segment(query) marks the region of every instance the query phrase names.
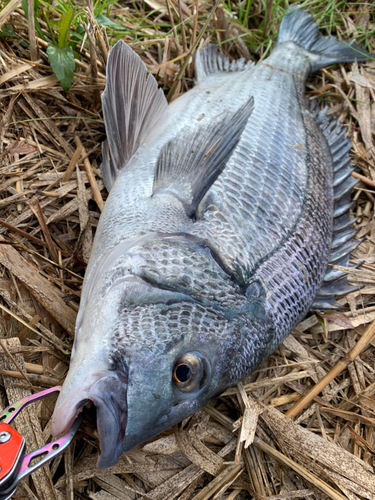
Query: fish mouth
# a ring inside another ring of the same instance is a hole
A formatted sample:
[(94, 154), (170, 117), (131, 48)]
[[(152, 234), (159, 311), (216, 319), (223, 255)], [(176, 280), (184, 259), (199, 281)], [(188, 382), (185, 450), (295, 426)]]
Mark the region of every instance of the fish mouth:
[(100, 444), (100, 452), (97, 462), (97, 467), (103, 469), (111, 466), (117, 463), (119, 458), (123, 451), (123, 442), (125, 434), (127, 421), (127, 379), (115, 372), (108, 372), (108, 374), (100, 378), (87, 389), (78, 391), (70, 395), (62, 401), (62, 403), (56, 407), (52, 418), (52, 426), (51, 431), (52, 435), (58, 437), (66, 433), (85, 406), (91, 403), (95, 404), (96, 410), (97, 426)]

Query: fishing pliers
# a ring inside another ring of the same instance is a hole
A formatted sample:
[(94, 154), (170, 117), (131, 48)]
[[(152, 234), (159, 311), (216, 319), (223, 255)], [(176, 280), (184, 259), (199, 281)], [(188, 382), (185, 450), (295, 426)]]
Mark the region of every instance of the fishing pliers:
[(8, 424), (12, 421), (21, 411), (26, 405), (44, 398), (56, 392), (60, 392), (61, 387), (57, 386), (26, 397), (7, 407), (4, 411), (0, 413), (0, 500), (9, 500), (15, 492), (20, 481), (61, 453), (71, 442), (81, 422), (80, 418), (76, 419), (73, 425), (65, 435), (58, 439), (32, 452), (25, 454), (26, 444), (23, 436)]

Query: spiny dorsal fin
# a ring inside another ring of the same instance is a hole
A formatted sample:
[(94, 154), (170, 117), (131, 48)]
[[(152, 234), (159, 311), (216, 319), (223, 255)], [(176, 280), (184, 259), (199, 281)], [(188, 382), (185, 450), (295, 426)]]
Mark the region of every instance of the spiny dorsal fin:
[(243, 130), (253, 109), (253, 97), (237, 111), (225, 113), (224, 118), (201, 125), (192, 130), (190, 127), (185, 127), (177, 137), (169, 141), (161, 150), (155, 170), (153, 193), (158, 194), (167, 192), (180, 200), (183, 204), (189, 217), (193, 215), (200, 201), (224, 169), (228, 161), (239, 141)]
[(209, 44), (203, 48), (197, 51), (195, 59), (195, 71), (196, 81), (202, 81), (207, 76), (218, 71), (229, 72), (244, 71), (252, 68), (255, 64), (251, 61), (247, 62), (242, 58), (231, 62), (228, 57), (220, 53), (216, 45), (212, 44)]
[(107, 137), (107, 143), (102, 146), (103, 157), (102, 170), (107, 189), (111, 188), (120, 169), (124, 167), (140, 146), (144, 143), (167, 109), (168, 105), (162, 90), (158, 88), (157, 83), (153, 76), (147, 72), (147, 68), (138, 55), (122, 41), (118, 41), (110, 52), (107, 64), (107, 81), (105, 90), (102, 95), (103, 112)]

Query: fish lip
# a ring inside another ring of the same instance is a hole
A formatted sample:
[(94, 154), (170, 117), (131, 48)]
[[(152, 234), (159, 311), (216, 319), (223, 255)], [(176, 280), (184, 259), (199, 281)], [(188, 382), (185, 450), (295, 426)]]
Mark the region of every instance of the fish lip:
[(68, 431), (79, 414), (88, 402), (92, 402), (96, 406), (97, 423), (100, 445), (100, 454), (97, 461), (97, 467), (101, 469), (109, 467), (116, 464), (123, 451), (123, 441), (126, 429), (127, 419), (127, 403), (126, 399), (127, 391), (127, 380), (122, 376), (114, 372), (109, 371), (97, 380), (88, 388), (77, 391), (66, 399), (60, 406), (56, 407), (52, 420), (51, 432), (53, 436), (60, 437)]
[(86, 404), (90, 401), (87, 391), (81, 391), (76, 393), (67, 401), (63, 403), (60, 407), (56, 408), (52, 417), (51, 433), (53, 437), (59, 438), (66, 434), (73, 424), (78, 415), (83, 409)]
[(123, 400), (121, 405), (116, 396), (117, 390), (113, 391), (108, 398), (112, 386), (118, 387), (121, 382), (117, 376), (109, 376), (99, 380), (94, 384), (90, 391), (89, 396), (96, 407), (97, 415), (97, 426), (100, 444), (100, 454), (97, 460), (97, 467), (103, 469), (115, 465), (118, 461), (119, 457), (123, 452), (123, 442), (125, 434), (127, 421), (127, 407)]

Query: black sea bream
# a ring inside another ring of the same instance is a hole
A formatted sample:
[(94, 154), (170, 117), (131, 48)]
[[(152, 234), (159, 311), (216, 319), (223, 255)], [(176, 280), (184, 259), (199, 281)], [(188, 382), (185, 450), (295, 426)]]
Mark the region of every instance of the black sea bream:
[(334, 296), (351, 290), (344, 274), (329, 267), (329, 262), (347, 266), (351, 249), (356, 245), (349, 215), (351, 189), (354, 183), (348, 152), (352, 146), (340, 124), (309, 104), (304, 94), (306, 78), (314, 71), (333, 63), (367, 59), (370, 55), (355, 45), (339, 42), (336, 38), (320, 36), (311, 16), (298, 6), (285, 15), (272, 55), (255, 66), (242, 60), (230, 62), (211, 44), (196, 54), (196, 87), (169, 104), (139, 57), (121, 41), (110, 52), (107, 68), (107, 85), (102, 97), (107, 139), (103, 146), (102, 174), (110, 194), (101, 216), (85, 278), (70, 369), (53, 416), (53, 435), (61, 435), (69, 428), (83, 405), (92, 400), (96, 407), (101, 451), (97, 466), (105, 468), (117, 462), (119, 455), (194, 413), (206, 403), (259, 366), (312, 308), (335, 309)]

